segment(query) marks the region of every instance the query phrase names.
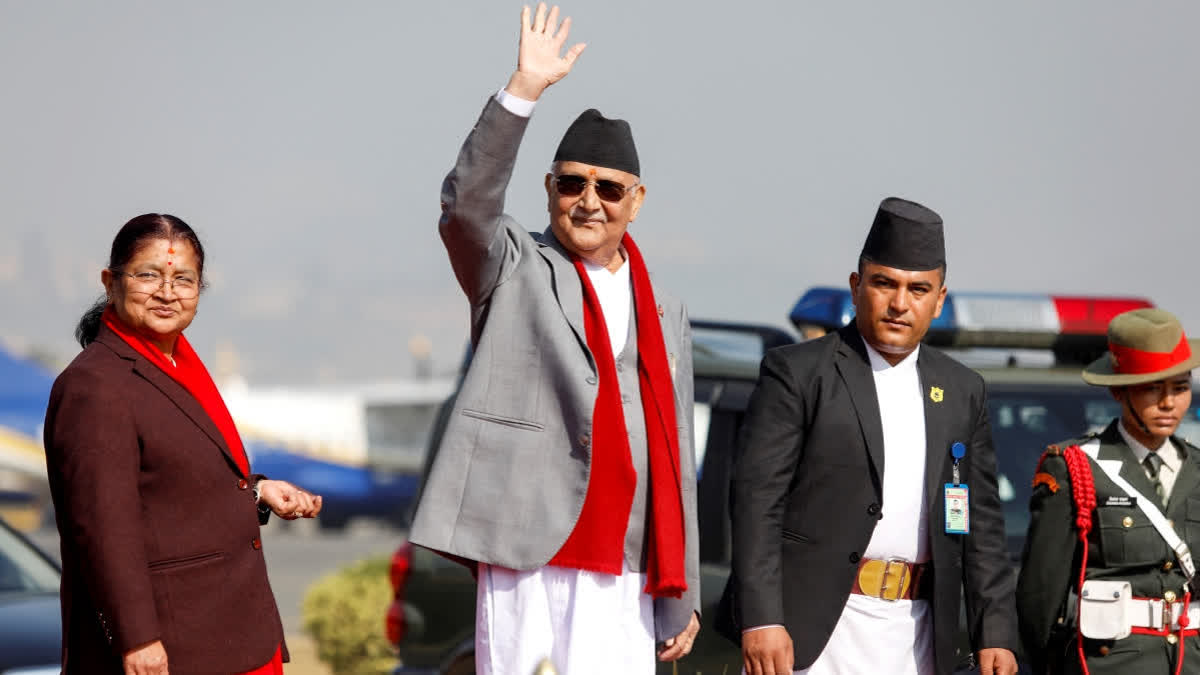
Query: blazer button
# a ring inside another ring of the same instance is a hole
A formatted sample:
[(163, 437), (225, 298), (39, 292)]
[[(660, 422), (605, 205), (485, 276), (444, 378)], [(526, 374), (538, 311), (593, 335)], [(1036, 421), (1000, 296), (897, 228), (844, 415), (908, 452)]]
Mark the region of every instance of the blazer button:
[(1109, 654), (1110, 649), (1107, 645), (1103, 645), (1099, 647), (1098, 652), (1101, 656), (1105, 656)]
[(1168, 560), (1168, 561), (1164, 562), (1162, 569), (1165, 571), (1170, 571), (1173, 567), (1173, 562)]
[(880, 505), (877, 503), (872, 503), (867, 509), (867, 513), (873, 516), (879, 514), (880, 510)]
[(254, 550), (261, 550), (261, 542), (259, 538), (255, 538), (251, 541), (251, 545)]
[(249, 485), (248, 481), (244, 479), (239, 479), (237, 482), (237, 486), (239, 490), (244, 490), (248, 489)]
[(1123, 518), (1122, 523), (1123, 527), (1128, 528), (1132, 527), (1134, 521), (1131, 516), (1127, 516)]
[(849, 563), (858, 563), (860, 559), (860, 555), (856, 552), (852, 552), (849, 556)]

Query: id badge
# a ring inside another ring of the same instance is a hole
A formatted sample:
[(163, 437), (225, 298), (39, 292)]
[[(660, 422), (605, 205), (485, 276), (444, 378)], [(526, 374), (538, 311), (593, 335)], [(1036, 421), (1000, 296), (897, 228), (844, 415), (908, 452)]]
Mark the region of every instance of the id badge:
[(946, 483), (944, 487), (945, 521), (945, 533), (950, 534), (968, 534), (970, 525), (969, 518), (969, 487), (965, 484)]

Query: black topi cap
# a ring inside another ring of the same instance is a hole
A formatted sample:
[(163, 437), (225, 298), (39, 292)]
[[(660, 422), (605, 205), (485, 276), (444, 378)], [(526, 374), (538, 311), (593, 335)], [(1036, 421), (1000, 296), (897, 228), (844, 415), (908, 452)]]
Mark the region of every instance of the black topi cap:
[(912, 271), (924, 271), (936, 269), (945, 265), (945, 251), (942, 219), (937, 213), (918, 203), (890, 196), (881, 202), (870, 231), (862, 248), (861, 257), (870, 262), (894, 268)]
[(554, 157), (554, 161), (572, 161), (621, 171), (640, 176), (640, 164), (629, 124), (623, 120), (605, 118), (597, 109), (587, 109), (573, 122), (564, 135)]

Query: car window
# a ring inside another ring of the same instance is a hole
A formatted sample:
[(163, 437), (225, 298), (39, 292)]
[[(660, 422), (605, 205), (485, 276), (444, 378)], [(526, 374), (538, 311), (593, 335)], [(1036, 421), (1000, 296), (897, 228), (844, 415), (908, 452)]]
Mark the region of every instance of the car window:
[(59, 587), (59, 573), (57, 569), (30, 546), (7, 529), (0, 527), (0, 593), (23, 592), (57, 592)]

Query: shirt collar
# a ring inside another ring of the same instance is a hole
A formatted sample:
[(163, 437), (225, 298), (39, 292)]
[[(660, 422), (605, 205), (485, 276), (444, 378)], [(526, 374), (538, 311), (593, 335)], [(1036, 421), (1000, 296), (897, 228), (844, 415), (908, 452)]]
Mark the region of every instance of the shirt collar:
[(860, 335), (867, 352), (870, 364), (873, 372), (885, 371), (893, 368), (902, 369), (911, 369), (915, 367), (920, 348), (920, 344), (908, 355), (900, 362), (894, 366), (887, 361), (867, 340)]
[[(1174, 472), (1178, 472), (1182, 464), (1181, 452), (1169, 437), (1157, 452), (1163, 463)], [(1143, 462), (1152, 451), (1133, 437), (1125, 427), (1122, 419), (1118, 423), (1118, 430), (1123, 439), (1133, 452), (1139, 463)]]
[(593, 275), (601, 271), (610, 272), (610, 275), (620, 277), (629, 275), (628, 256), (623, 246), (619, 247), (619, 254), (622, 259), (622, 265), (615, 271), (611, 271), (606, 267), (592, 262), (580, 256), (581, 261), (587, 271)]

